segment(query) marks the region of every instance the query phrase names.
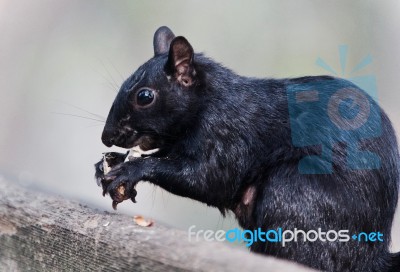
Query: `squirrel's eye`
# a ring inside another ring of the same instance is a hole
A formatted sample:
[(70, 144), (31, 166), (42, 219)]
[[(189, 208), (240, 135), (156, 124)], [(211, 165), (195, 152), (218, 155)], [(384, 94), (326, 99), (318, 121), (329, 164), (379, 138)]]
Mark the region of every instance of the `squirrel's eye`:
[(137, 105), (142, 106), (146, 106), (150, 104), (154, 101), (155, 95), (153, 90), (149, 89), (140, 89), (136, 96), (136, 101)]

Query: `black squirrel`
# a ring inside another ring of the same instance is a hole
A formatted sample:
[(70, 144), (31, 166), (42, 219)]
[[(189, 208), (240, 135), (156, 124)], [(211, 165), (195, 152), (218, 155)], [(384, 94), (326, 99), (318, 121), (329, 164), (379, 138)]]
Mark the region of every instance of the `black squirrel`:
[[(359, 140), (359, 149), (371, 151), (380, 158), (379, 167), (368, 169), (350, 169), (345, 134), (335, 134), (330, 130), (330, 126), (319, 123), (322, 134), (317, 136), (322, 144), (302, 147), (294, 146), (288, 102), (288, 89), (299, 84), (319, 84), (322, 89), (336, 84), (358, 88), (343, 80), (328, 76), (311, 76), (289, 79), (259, 79), (240, 76), (201, 54), (195, 53), (189, 42), (182, 36), (176, 37), (168, 27), (160, 27), (154, 34), (154, 56), (123, 83), (109, 113), (102, 136), (103, 143), (108, 147), (114, 145), (124, 148), (131, 148), (139, 145), (144, 151), (158, 147), (159, 151), (146, 157), (124, 162), (126, 154), (112, 153), (111, 171), (105, 175), (102, 168), (103, 160), (96, 164), (96, 178), (113, 200), (113, 206), (127, 199), (135, 200), (136, 193), (135, 186), (141, 179), (155, 184), (174, 194), (194, 199), (219, 209), (224, 215), (226, 211), (232, 211), (243, 229), (300, 229), (306, 231), (320, 228), (324, 231), (331, 230), (349, 230), (349, 234), (378, 231), (384, 235), (384, 242), (361, 242), (351, 239), (347, 242), (305, 242), (301, 239), (284, 245), (257, 241), (251, 247), (252, 251), (295, 261), (320, 270), (333, 271), (400, 271), (400, 253), (389, 253), (392, 222), (398, 199), (399, 173), (399, 156), (395, 133), (387, 116), (374, 102), (370, 100), (380, 111), (380, 117), (364, 125), (369, 131), (380, 130), (379, 136), (363, 139), (355, 129), (349, 138)], [(301, 173), (299, 164), (302, 159), (313, 154), (317, 167), (331, 167), (330, 173)], [(321, 156), (321, 151), (326, 145), (332, 148), (331, 157)], [(306, 115), (296, 119), (297, 125), (302, 125)]]

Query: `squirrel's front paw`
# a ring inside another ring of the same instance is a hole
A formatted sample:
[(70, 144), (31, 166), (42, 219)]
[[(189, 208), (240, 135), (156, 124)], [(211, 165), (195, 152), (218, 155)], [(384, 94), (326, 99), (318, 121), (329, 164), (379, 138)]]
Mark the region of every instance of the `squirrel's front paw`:
[(122, 163), (112, 168), (112, 170), (106, 175), (104, 177), (102, 184), (106, 185), (106, 188), (104, 189), (104, 193), (108, 193), (113, 201), (112, 206), (115, 210), (118, 204), (125, 200), (130, 199), (134, 202), (136, 202), (135, 198), (137, 194), (136, 190), (134, 188), (138, 181), (132, 180), (132, 176), (130, 175), (128, 163)]
[(122, 164), (126, 158), (128, 154), (129, 153), (124, 153), (110, 152), (108, 153), (104, 153), (103, 156), (102, 160), (95, 164), (95, 178), (98, 186), (102, 185), (103, 191), (103, 196), (106, 194), (109, 183), (105, 180), (105, 175), (114, 167), (119, 164)]

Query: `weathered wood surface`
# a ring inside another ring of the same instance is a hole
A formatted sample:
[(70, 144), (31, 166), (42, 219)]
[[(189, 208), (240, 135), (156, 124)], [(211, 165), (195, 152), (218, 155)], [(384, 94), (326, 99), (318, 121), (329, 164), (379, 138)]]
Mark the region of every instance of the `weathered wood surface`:
[(223, 243), (202, 241), (198, 242), (189, 242), (186, 232), (165, 227), (158, 224), (148, 228), (135, 225), (131, 217), (119, 214), (102, 212), (62, 198), (31, 191), (0, 179), (0, 271), (184, 271), (292, 271), (301, 272), (310, 270), (288, 262), (258, 255), (236, 248), (231, 248)]

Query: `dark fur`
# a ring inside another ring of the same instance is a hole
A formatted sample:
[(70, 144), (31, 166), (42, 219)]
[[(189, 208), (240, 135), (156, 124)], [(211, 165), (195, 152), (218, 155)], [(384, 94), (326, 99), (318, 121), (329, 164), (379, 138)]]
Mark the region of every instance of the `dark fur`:
[[(382, 166), (377, 170), (351, 170), (346, 167), (346, 144), (335, 138), (334, 151), (334, 174), (306, 175), (298, 173), (298, 161), (306, 155), (321, 153), (321, 146), (297, 148), (292, 145), (286, 88), (292, 84), (314, 81), (339, 82), (336, 78), (325, 76), (290, 79), (261, 79), (242, 77), (201, 54), (194, 54), (189, 43), (182, 37), (173, 38), (168, 28), (164, 27), (158, 30), (154, 38), (155, 56), (139, 68), (122, 86), (113, 104), (104, 129), (102, 139), (106, 146), (116, 145), (127, 149), (138, 144), (147, 149), (159, 147), (159, 152), (147, 158), (141, 158), (117, 165), (105, 178), (99, 170), (96, 175), (113, 200), (119, 202), (136, 194), (134, 187), (140, 180), (146, 180), (174, 194), (194, 199), (218, 208), (223, 212), (231, 209), (244, 229), (255, 229), (259, 227), (265, 229), (315, 229), (332, 230), (349, 229), (350, 233), (379, 231), (384, 234), (385, 243), (371, 243), (350, 241), (346, 243), (332, 242), (292, 242), (283, 247), (276, 243), (255, 243), (250, 250), (294, 261), (322, 270), (335, 271), (399, 271), (400, 256), (388, 252), (392, 222), (398, 198), (399, 168), (399, 157), (395, 134), (386, 113), (381, 112), (382, 133), (380, 137), (362, 140), (360, 146), (380, 155)], [(133, 101), (137, 91), (144, 86), (157, 90), (156, 102), (150, 107), (141, 110)], [(121, 185), (125, 186), (126, 198), (119, 197), (117, 188)], [(328, 146), (331, 139), (322, 137)]]

